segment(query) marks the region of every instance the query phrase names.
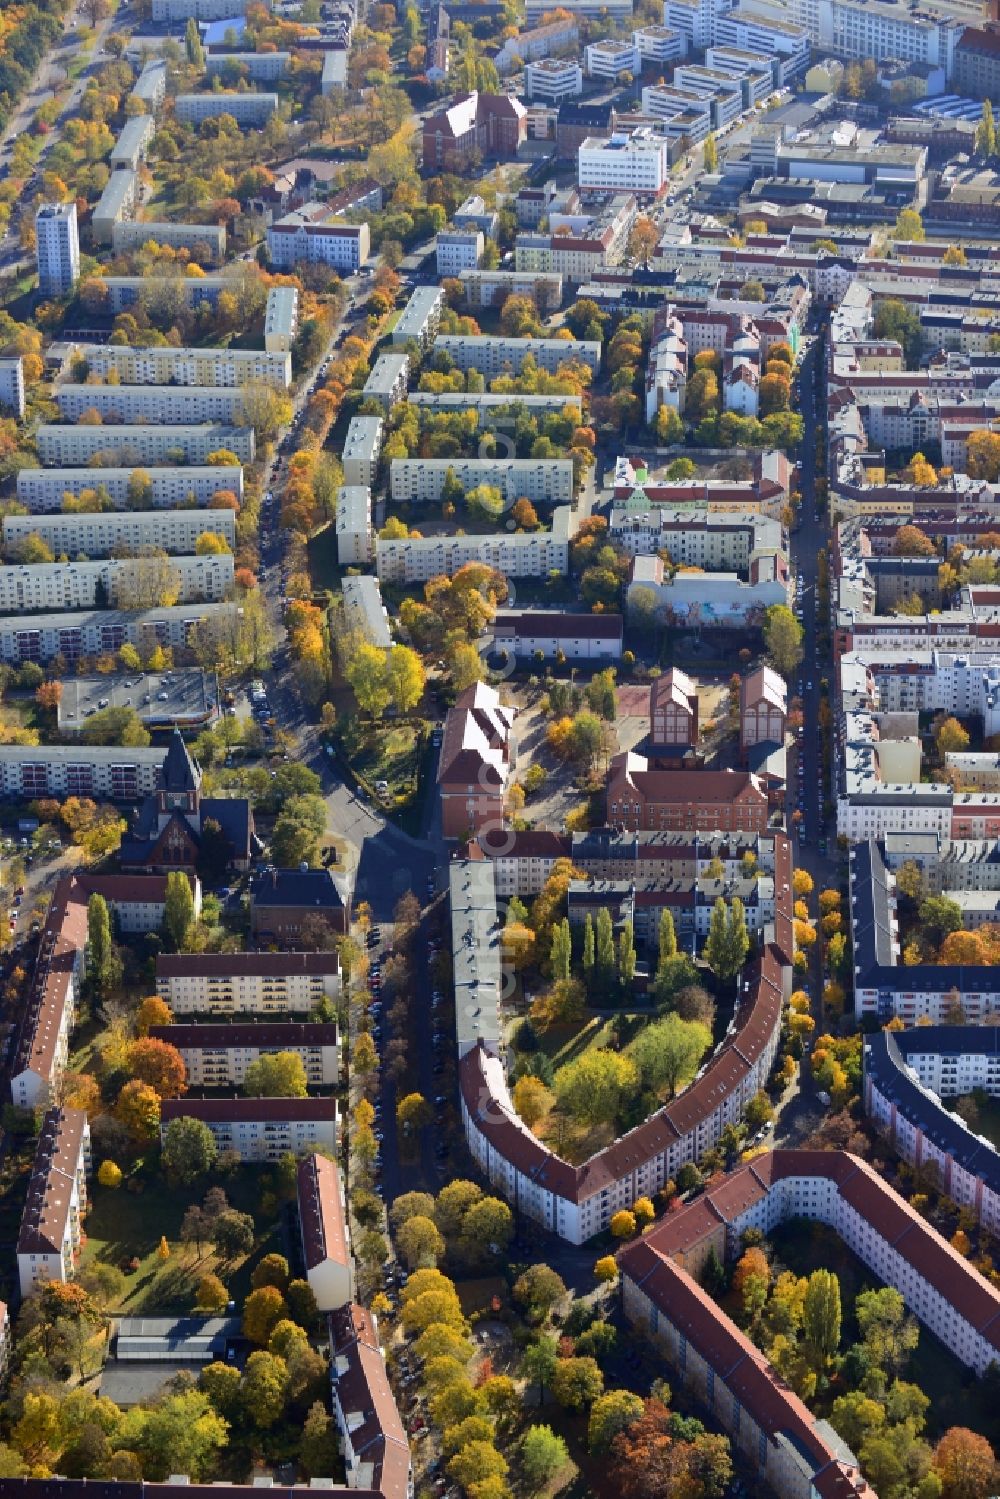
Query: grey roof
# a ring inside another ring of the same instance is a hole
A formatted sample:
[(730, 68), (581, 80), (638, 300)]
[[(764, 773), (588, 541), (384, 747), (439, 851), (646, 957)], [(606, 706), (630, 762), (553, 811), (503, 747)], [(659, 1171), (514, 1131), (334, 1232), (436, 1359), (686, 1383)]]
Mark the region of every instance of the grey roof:
[(965, 1170), (979, 1178), (995, 1192), (1000, 1193), (1000, 1158), (992, 1145), (973, 1133), (959, 1117), (946, 1109), (936, 1094), (921, 1085), (907, 1065), (907, 1055), (919, 1051), (928, 1053), (936, 1051), (958, 1054), (965, 1052), (1000, 1052), (1000, 1030), (996, 1027), (919, 1027), (907, 1032), (882, 1031), (865, 1039), (863, 1054), (864, 1074), (896, 1108), (905, 1119), (918, 1127), (927, 1141), (952, 1158)]
[(241, 1323), (239, 1318), (183, 1316), (175, 1317), (125, 1317), (117, 1325), (116, 1357), (119, 1361), (134, 1359), (210, 1361), (216, 1353), (224, 1352), (227, 1342), (241, 1337)]
[(176, 729), (171, 736), (167, 754), (164, 760), (160, 779), (162, 790), (178, 792), (196, 790), (202, 781), (200, 768), (189, 752), (180, 731)]
[(254, 881), (251, 888), (251, 897), (254, 904), (266, 907), (302, 907), (311, 906), (331, 910), (341, 910), (344, 902), (330, 871), (278, 869), (261, 873)]

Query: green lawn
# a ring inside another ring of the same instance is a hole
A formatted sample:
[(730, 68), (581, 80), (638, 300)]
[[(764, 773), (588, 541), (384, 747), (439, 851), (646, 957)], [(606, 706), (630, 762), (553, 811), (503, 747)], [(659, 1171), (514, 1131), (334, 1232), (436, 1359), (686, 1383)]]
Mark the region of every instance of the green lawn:
[(314, 588), (332, 590), (339, 586), (341, 574), (337, 556), (337, 546), (336, 527), (331, 523), (318, 530), (309, 538), (308, 545), (309, 569)]
[[(141, 1261), (138, 1270), (128, 1277), (126, 1294), (116, 1311), (126, 1314), (174, 1312), (191, 1309), (198, 1280), (207, 1273), (218, 1274), (239, 1304), (249, 1291), (250, 1274), (257, 1261), (267, 1252), (286, 1252), (276, 1211), (267, 1215), (262, 1211), (263, 1177), (268, 1173), (262, 1168), (244, 1167), (222, 1182), (231, 1206), (254, 1217), (258, 1241), (252, 1255), (233, 1266), (220, 1265), (211, 1248), (205, 1244), (200, 1258), (195, 1247), (180, 1242), (180, 1224), (188, 1206), (203, 1199), (211, 1180), (189, 1189), (170, 1190), (160, 1177), (146, 1183), (142, 1193), (102, 1188), (95, 1180), (92, 1185), (91, 1207), (84, 1224), (87, 1240), (80, 1267), (95, 1259), (117, 1265), (123, 1258), (135, 1256)], [(164, 1261), (157, 1253), (162, 1235), (166, 1236), (172, 1254)]]
[[(556, 1069), (576, 1059), (590, 1049), (625, 1047), (650, 1019), (648, 1012), (623, 1011), (620, 1017), (610, 1018), (591, 1017), (578, 1026), (554, 1026), (539, 1036), (539, 1049), (550, 1057)], [(617, 1026), (619, 1041), (614, 1040)]]
[(975, 1131), (989, 1140), (995, 1147), (1000, 1148), (1000, 1099), (982, 1097), (977, 1092), (976, 1101), (978, 1112), (978, 1118), (975, 1125)]
[(422, 719), (395, 724), (383, 724), (359, 737), (359, 743), (350, 750), (349, 759), (352, 770), (374, 791), (377, 781), (385, 781), (389, 788), (379, 799), (389, 809), (400, 804), (400, 799), (415, 795), (424, 741), (424, 724)]

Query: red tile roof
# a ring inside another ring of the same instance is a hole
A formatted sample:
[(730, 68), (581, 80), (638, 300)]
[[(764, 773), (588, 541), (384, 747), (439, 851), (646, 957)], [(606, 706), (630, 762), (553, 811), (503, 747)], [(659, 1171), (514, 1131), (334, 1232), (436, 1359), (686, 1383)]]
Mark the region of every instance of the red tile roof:
[(331, 1159), (313, 1153), (300, 1162), (297, 1175), (298, 1206), (306, 1268), (311, 1270), (331, 1259), (346, 1267), (350, 1267), (350, 1250), (339, 1176), (336, 1164)]

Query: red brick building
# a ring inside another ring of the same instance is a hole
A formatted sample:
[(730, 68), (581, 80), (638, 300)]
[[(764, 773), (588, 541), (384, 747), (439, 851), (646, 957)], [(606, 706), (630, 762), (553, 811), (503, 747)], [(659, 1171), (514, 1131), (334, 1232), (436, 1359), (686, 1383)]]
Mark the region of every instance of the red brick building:
[(437, 780), (442, 810), (442, 832), (447, 838), (466, 838), (487, 829), (503, 827), (504, 799), (513, 757), (512, 729), (514, 710), (501, 705), (497, 689), (479, 682), (460, 694), (447, 717), (440, 754)]
[(527, 112), (518, 99), (509, 96), (474, 92), (458, 98), (448, 109), (425, 120), (423, 131), (423, 163), (426, 168), (440, 170), (461, 170), (477, 152), (482, 158), (513, 159), (527, 134)]
[(768, 825), (768, 799), (757, 777), (749, 772), (732, 770), (650, 770), (646, 757), (627, 752), (612, 759), (607, 790), (607, 822), (615, 828), (636, 831), (741, 831), (764, 832)]
[(653, 681), (650, 696), (650, 744), (652, 748), (687, 749), (697, 747), (699, 710), (696, 688), (691, 678), (677, 668), (671, 668)]
[(767, 666), (761, 666), (742, 680), (740, 690), (740, 725), (741, 747), (745, 749), (764, 744), (779, 746), (784, 742), (787, 718), (787, 688), (780, 675)]

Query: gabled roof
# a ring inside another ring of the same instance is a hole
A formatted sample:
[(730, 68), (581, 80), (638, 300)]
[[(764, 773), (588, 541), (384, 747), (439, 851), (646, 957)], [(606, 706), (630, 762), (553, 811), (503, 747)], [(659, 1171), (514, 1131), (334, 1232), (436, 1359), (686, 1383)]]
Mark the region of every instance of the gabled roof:
[(179, 730), (175, 729), (171, 737), (167, 753), (160, 773), (159, 782), (162, 790), (173, 792), (197, 791), (201, 783), (201, 769), (190, 754)]

